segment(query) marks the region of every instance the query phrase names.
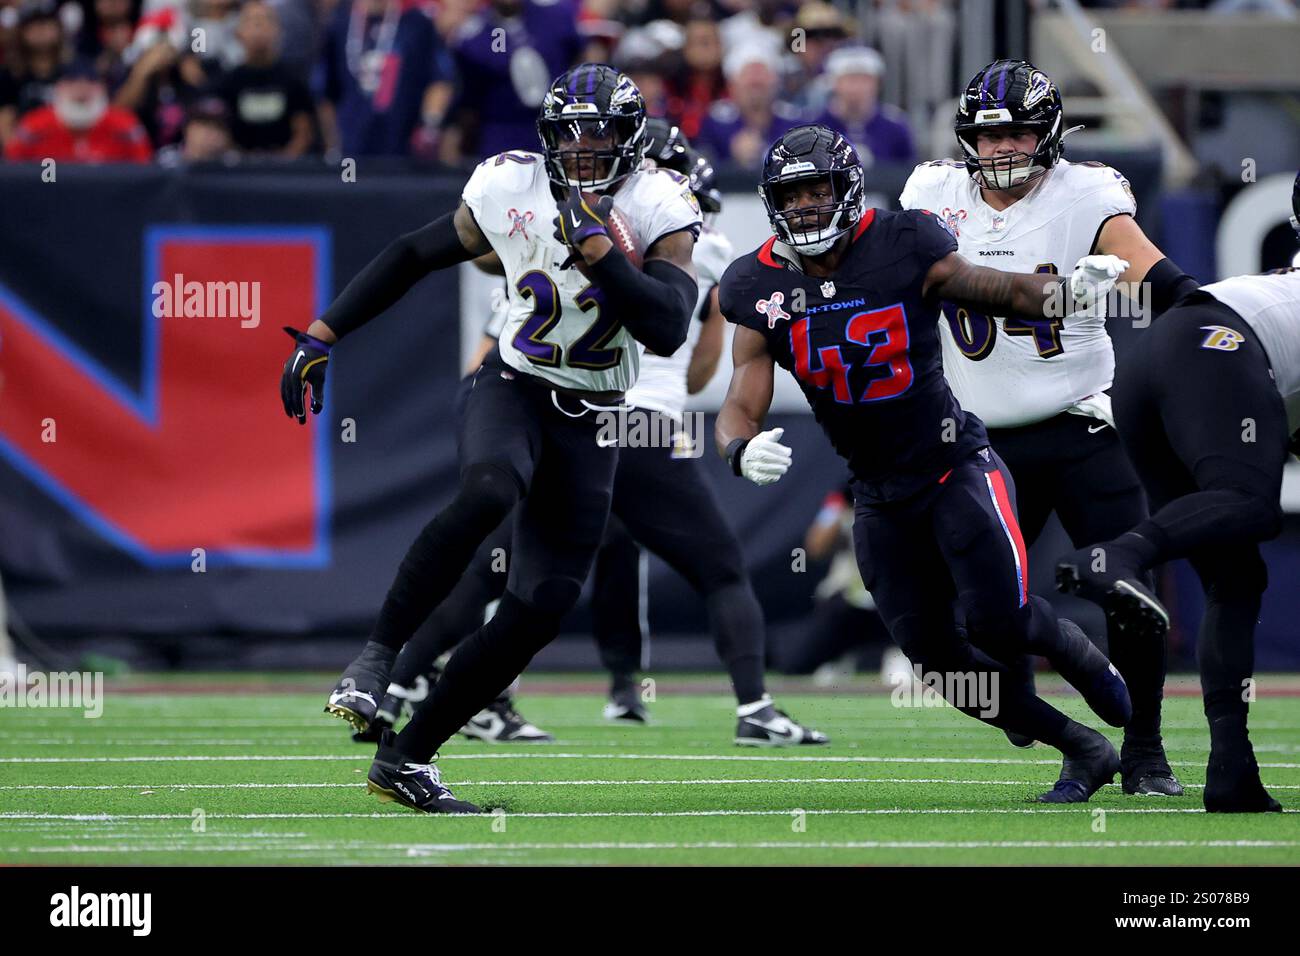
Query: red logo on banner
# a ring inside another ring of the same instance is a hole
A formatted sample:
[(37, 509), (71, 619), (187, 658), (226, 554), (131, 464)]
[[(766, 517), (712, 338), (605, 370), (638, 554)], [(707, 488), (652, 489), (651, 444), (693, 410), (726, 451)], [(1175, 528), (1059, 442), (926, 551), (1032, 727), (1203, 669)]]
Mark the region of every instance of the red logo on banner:
[[(154, 566), (189, 563), (193, 548), (204, 548), (210, 561), (259, 566), (318, 567), (328, 561), (328, 448), (324, 416), (304, 429), (284, 416), (276, 386), (289, 343), (280, 326), (306, 327), (328, 302), (329, 233), (321, 228), (154, 227), (146, 235), (142, 384), (139, 389), (116, 378), (1, 286), (0, 295), (0, 454), (88, 525), (144, 563)], [(243, 313), (191, 299), (155, 309), (157, 291), (217, 290), (217, 302), (231, 282)]]

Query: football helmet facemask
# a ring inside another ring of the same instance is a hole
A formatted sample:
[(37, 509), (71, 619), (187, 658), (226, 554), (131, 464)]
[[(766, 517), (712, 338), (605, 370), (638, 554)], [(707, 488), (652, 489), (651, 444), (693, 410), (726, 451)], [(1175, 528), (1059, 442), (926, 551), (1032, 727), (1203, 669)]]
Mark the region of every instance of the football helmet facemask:
[[(544, 97), (537, 126), (543, 149), (547, 174), (555, 190), (565, 195), (574, 186), (585, 191), (604, 192), (640, 167), (644, 155), (646, 114), (645, 102), (639, 90), (630, 78), (605, 64), (582, 64), (564, 73), (553, 82)], [(575, 146), (585, 136), (589, 139), (609, 139), (609, 147), (583, 148)]]
[[(865, 211), (865, 192), (863, 166), (853, 146), (840, 134), (824, 126), (805, 125), (793, 128), (771, 145), (764, 159), (759, 190), (773, 228), (779, 239), (804, 255), (817, 256), (829, 250), (838, 238), (856, 226)], [(783, 210), (782, 195), (792, 183), (826, 178), (830, 188), (831, 202)], [(807, 228), (810, 219), (818, 224), (812, 229)]]
[[(1062, 155), (1064, 137), (1079, 127), (1065, 131), (1061, 97), (1051, 78), (1025, 60), (997, 60), (982, 69), (969, 83), (959, 99), (954, 130), (969, 174), (981, 187), (1003, 190), (1021, 185), (1051, 169)], [(978, 145), (978, 133), (1000, 127), (1023, 127), (1033, 131), (1038, 137), (1037, 147), (1030, 153), (1019, 151), (994, 157), (980, 157)]]

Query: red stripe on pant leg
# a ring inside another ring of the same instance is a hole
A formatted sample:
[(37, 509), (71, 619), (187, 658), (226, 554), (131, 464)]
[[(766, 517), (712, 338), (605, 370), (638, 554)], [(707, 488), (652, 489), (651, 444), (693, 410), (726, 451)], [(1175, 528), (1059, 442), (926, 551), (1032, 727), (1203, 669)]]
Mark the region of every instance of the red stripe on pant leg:
[(1021, 568), (1020, 596), (1022, 605), (1027, 601), (1027, 584), (1028, 574), (1027, 551), (1019, 525), (1015, 510), (1010, 500), (1004, 477), (997, 468), (989, 474), (999, 509), (1012, 537)]

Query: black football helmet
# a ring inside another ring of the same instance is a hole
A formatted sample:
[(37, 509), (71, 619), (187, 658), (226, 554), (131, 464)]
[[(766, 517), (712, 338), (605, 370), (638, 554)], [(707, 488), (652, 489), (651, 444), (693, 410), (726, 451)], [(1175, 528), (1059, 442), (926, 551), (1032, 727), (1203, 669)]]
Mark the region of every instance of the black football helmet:
[[(566, 193), (573, 186), (596, 192), (607, 190), (638, 169), (643, 161), (645, 145), (646, 106), (640, 91), (630, 78), (608, 65), (587, 63), (573, 68), (554, 80), (544, 97), (537, 125), (549, 178), (556, 188)], [(571, 178), (566, 171), (561, 152), (563, 147), (578, 140), (584, 134), (603, 137), (612, 135), (613, 145), (605, 149), (563, 150), (566, 156), (577, 159), (580, 166), (589, 167), (594, 171), (590, 178)]]
[(647, 119), (645, 157), (654, 161), (656, 165), (676, 171), (688, 179), (690, 188), (705, 213), (715, 213), (721, 210), (721, 193), (715, 184), (716, 174), (710, 161), (691, 145), (678, 126), (663, 118), (652, 117)]
[[(803, 125), (791, 129), (769, 147), (763, 163), (759, 192), (767, 211), (770, 222), (779, 239), (804, 255), (815, 256), (826, 252), (840, 236), (856, 226), (865, 211), (865, 191), (863, 166), (853, 146), (839, 133), (821, 125)], [(820, 178), (829, 179), (833, 197), (830, 204), (784, 210), (777, 192), (789, 183)], [(830, 216), (826, 226), (810, 231), (795, 232), (792, 223), (804, 221), (809, 215)]]
[[(972, 79), (960, 97), (955, 120), (955, 133), (963, 152), (967, 170), (979, 185), (992, 189), (1008, 189), (1022, 184), (1052, 168), (1062, 155), (1064, 135), (1074, 130), (1065, 130), (1061, 97), (1051, 78), (1025, 60), (997, 60), (987, 66)], [(997, 126), (1024, 126), (1038, 133), (1038, 145), (1032, 154), (1018, 152), (998, 157), (980, 158), (976, 139), (979, 132)]]

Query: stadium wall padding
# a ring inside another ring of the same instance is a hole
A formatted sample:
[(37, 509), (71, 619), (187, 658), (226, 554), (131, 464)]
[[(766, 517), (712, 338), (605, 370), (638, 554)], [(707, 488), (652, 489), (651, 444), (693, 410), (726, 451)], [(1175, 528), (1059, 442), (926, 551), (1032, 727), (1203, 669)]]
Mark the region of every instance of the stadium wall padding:
[[(453, 405), (462, 345), (459, 271), (431, 275), (381, 319), (353, 335), (333, 353), (326, 413), (303, 428), (283, 415), (276, 386), (288, 348), (281, 325), (305, 326), (341, 286), (391, 239), (455, 205), (463, 176), (360, 173), (353, 183), (334, 173), (63, 166), (52, 183), (42, 181), (39, 166), (0, 166), (0, 568), (8, 597), (20, 618), (41, 637), (259, 635), (276, 640), (368, 630), (404, 549), (454, 489), (457, 468)], [(797, 451), (793, 469), (776, 489), (760, 489), (733, 478), (710, 452), (703, 463), (740, 535), (773, 627), (798, 626), (822, 569), (791, 572), (792, 554), (826, 492), (846, 474), (808, 414), (791, 410), (773, 416)], [(1290, 623), (1300, 617), (1300, 595), (1287, 585), (1300, 575), (1300, 543), (1289, 525), (1286, 539), (1269, 547), (1274, 582), (1260, 629), (1261, 666), (1300, 666)], [(200, 282), (260, 282), (259, 319), (154, 315), (155, 282), (171, 283), (178, 272)], [(682, 580), (652, 561), (650, 617), (655, 632), (704, 634), (704, 611)], [(909, 170), (881, 168), (871, 174), (878, 195), (894, 197)], [(1131, 176), (1141, 208), (1156, 209), (1154, 173)], [(569, 622), (574, 631), (588, 626), (581, 608)]]

